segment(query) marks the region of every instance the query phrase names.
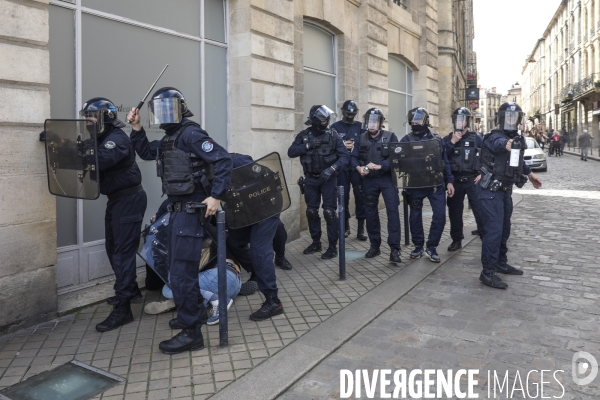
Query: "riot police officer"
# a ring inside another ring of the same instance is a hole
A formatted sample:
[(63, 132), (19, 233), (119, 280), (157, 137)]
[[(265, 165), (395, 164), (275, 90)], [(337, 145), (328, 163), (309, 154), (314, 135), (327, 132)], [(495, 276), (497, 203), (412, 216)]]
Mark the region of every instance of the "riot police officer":
[[(440, 185), (434, 187), (406, 189), (410, 203), (410, 226), (412, 241), (416, 248), (410, 254), (411, 259), (420, 258), (423, 254), (425, 245), (425, 255), (433, 262), (439, 263), (440, 259), (437, 250), (445, 224), (445, 215), (446, 199), (444, 186)], [(444, 142), (438, 135), (430, 131), (429, 114), (425, 108), (418, 107), (409, 111), (408, 118), (411, 128), (411, 132), (402, 138), (400, 142), (416, 141), (439, 140), (443, 151), (438, 155), (432, 156), (439, 157), (443, 160), (444, 182), (450, 198), (454, 195), (454, 178), (451, 173)], [(427, 242), (425, 243), (422, 214), (423, 201), (426, 197), (429, 200), (433, 214)]]
[(336, 213), (336, 195), (337, 173), (345, 167), (349, 161), (348, 152), (342, 140), (336, 132), (328, 127), (333, 111), (324, 105), (315, 105), (310, 110), (308, 118), (305, 124), (310, 127), (299, 133), (288, 150), (288, 156), (292, 158), (299, 157), (304, 173), (304, 194), (307, 207), (306, 213), (310, 232), (313, 243), (304, 250), (304, 254), (310, 254), (321, 251), (321, 224), (318, 209), (322, 198), (323, 213), (327, 226), (327, 233), (329, 244), (327, 251), (322, 255), (321, 259), (330, 259), (338, 256), (337, 245), (339, 230)]
[(400, 236), (399, 197), (397, 188), (393, 185), (391, 174), (388, 143), (399, 141), (394, 133), (383, 129), (384, 116), (381, 110), (377, 108), (370, 108), (364, 115), (364, 125), (365, 130), (360, 136), (358, 146), (355, 146), (352, 155), (352, 166), (361, 176), (363, 180), (363, 189), (367, 221), (367, 231), (370, 242), (370, 248), (366, 254), (365, 258), (372, 258), (380, 254), (381, 232), (378, 205), (380, 193), (384, 200), (388, 221), (388, 244), (391, 250), (389, 261), (396, 263), (401, 262), (400, 255)]
[(473, 211), (478, 229), (482, 231), (480, 224), (479, 205), (477, 201), (475, 184), (479, 174), (479, 154), (481, 150), (482, 140), (478, 134), (469, 130), (472, 122), (472, 114), (467, 107), (456, 108), (452, 115), (454, 131), (444, 138), (448, 158), (454, 180), (454, 195), (447, 198), (447, 202), (450, 224), (450, 235), (453, 240), (447, 251), (455, 251), (462, 248), (463, 230), (463, 221), (464, 199), (466, 194)]
[[(350, 227), (349, 223), (350, 215), (349, 209), (350, 189), (350, 185), (352, 185), (355, 202), (355, 215), (358, 222), (357, 239), (363, 241), (367, 240), (364, 230), (366, 216), (362, 191), (362, 182), (360, 173), (349, 164), (340, 172), (339, 179), (339, 184), (344, 187), (344, 192), (346, 228), (345, 237), (350, 236)], [(356, 104), (353, 100), (346, 100), (341, 107), (342, 116), (342, 120), (332, 124), (331, 128), (336, 130), (343, 140), (350, 155), (355, 145), (359, 140), (362, 128), (361, 122), (353, 121), (359, 110)]]
[(139, 156), (146, 160), (156, 159), (158, 175), (162, 178), (163, 192), (168, 195), (170, 217), (169, 230), (169, 240), (171, 285), (178, 314), (175, 320), (170, 321), (170, 326), (183, 329), (174, 338), (160, 342), (159, 349), (168, 354), (175, 354), (188, 350), (199, 350), (205, 347), (200, 326), (206, 322), (207, 314), (202, 302), (198, 302), (199, 285), (198, 280), (198, 267), (202, 249), (203, 227), (200, 221), (200, 211), (207, 217), (216, 213), (221, 198), (229, 187), (231, 177), (232, 163), (229, 153), (217, 143), (195, 122), (187, 119), (193, 115), (189, 109), (182, 93), (173, 87), (164, 87), (155, 92), (148, 104), (151, 123), (164, 130), (166, 135), (162, 139), (150, 142), (140, 122), (139, 110), (134, 108), (128, 115), (128, 120), (132, 126), (131, 139)]
[(527, 182), (526, 174), (536, 189), (542, 186), (541, 181), (524, 162), (523, 157), (526, 146), (524, 138), (517, 133), (524, 114), (520, 106), (515, 103), (511, 102), (502, 104), (498, 109), (496, 120), (497, 129), (493, 130), (484, 138), (481, 155), (481, 179), (477, 185), (477, 197), (479, 202), (484, 230), (481, 259), (483, 268), (479, 280), (490, 287), (503, 289), (509, 286), (497, 276), (496, 272), (512, 275), (522, 275), (523, 271), (515, 268), (507, 263), (507, 242), (510, 235), (511, 217), (513, 208), (512, 197), (513, 184), (521, 187)]
[(105, 246), (108, 258), (116, 278), (114, 286), (115, 296), (107, 300), (113, 307), (112, 312), (105, 320), (96, 325), (96, 329), (101, 332), (111, 331), (134, 320), (130, 304), (132, 300), (138, 300), (142, 298), (136, 279), (136, 254), (139, 243), (139, 234), (147, 204), (147, 196), (141, 185), (142, 177), (135, 159), (135, 151), (130, 139), (122, 129), (126, 125), (117, 118), (117, 108), (109, 99), (97, 97), (85, 102), (79, 116), (87, 120), (88, 130), (96, 130), (98, 144), (97, 149), (99, 173), (100, 193), (108, 197), (105, 215)]

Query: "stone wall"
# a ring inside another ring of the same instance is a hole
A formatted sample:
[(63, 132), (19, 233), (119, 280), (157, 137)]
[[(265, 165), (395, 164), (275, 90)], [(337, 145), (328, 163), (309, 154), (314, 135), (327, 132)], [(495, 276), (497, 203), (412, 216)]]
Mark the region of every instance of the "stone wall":
[(0, 149), (0, 261), (0, 303), (2, 307), (0, 314), (0, 333), (42, 321), (55, 315), (57, 308), (56, 271), (56, 225), (55, 198), (48, 193), (44, 147), (38, 140), (38, 134), (43, 128), (43, 121), (50, 117), (49, 76), (49, 56), (46, 47), (48, 40), (48, 0), (0, 0), (0, 89)]

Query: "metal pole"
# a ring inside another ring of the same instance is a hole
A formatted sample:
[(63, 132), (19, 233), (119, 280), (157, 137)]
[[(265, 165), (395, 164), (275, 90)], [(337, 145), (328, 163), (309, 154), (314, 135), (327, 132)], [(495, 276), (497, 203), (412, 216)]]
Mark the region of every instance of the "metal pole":
[(228, 347), (228, 331), (227, 308), (227, 303), (226, 250), (225, 219), (225, 211), (217, 211), (217, 261), (218, 275), (219, 321), (219, 329), (220, 347)]
[(340, 280), (346, 280), (345, 257), (345, 218), (344, 195), (344, 186), (338, 186), (338, 207), (339, 229), (339, 274)]
[(408, 195), (405, 190), (402, 192), (403, 200), (404, 222), (405, 246), (409, 246), (409, 230), (408, 213), (409, 215), (408, 208)]

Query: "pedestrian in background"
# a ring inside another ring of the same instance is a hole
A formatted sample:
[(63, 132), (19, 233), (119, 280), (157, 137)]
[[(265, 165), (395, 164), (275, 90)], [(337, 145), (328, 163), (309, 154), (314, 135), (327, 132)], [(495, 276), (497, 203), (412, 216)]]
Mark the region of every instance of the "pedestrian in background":
[(581, 160), (586, 161), (587, 161), (588, 152), (590, 151), (592, 138), (589, 134), (587, 129), (584, 129), (582, 135), (579, 136), (578, 140), (581, 153)]
[(563, 155), (564, 155), (564, 150), (565, 146), (569, 143), (570, 139), (570, 137), (569, 133), (565, 131), (561, 137), (560, 154)]

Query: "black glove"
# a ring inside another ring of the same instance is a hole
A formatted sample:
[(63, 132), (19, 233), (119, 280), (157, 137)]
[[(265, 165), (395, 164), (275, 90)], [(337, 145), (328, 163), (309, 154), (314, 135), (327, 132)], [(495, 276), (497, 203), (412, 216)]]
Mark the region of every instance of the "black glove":
[(319, 176), (319, 185), (323, 184), (324, 183), (330, 179), (335, 173), (335, 170), (331, 167), (329, 167), (321, 172)]
[(41, 142), (45, 142), (46, 140), (46, 132), (45, 130), (41, 132), (40, 131), (39, 137), (39, 141)]

